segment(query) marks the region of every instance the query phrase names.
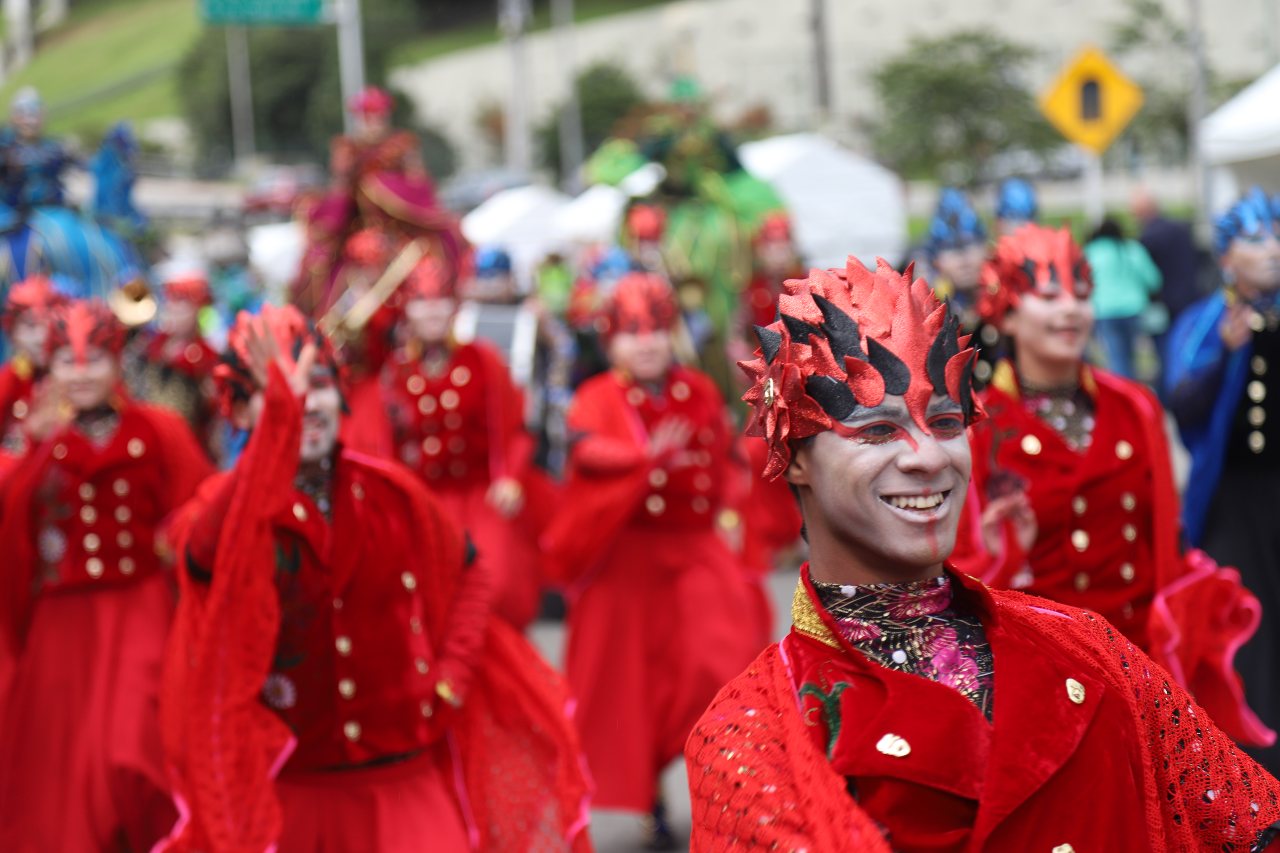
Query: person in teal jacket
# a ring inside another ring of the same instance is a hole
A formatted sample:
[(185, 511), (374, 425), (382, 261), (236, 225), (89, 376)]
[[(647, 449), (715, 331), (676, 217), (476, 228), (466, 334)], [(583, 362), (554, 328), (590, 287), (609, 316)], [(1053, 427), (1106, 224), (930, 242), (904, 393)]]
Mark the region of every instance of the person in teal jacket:
[(1094, 283), (1093, 300), (1097, 335), (1104, 352), (1108, 369), (1126, 378), (1135, 378), (1134, 355), (1137, 340), (1142, 331), (1141, 319), (1154, 294), (1160, 289), (1162, 277), (1147, 251), (1138, 241), (1126, 237), (1119, 223), (1108, 216), (1101, 223), (1083, 250), (1092, 270)]

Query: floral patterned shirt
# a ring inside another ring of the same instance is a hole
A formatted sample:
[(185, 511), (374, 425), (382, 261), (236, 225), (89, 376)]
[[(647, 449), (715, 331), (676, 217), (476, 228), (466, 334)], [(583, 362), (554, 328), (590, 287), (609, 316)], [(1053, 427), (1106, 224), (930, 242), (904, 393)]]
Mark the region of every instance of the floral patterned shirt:
[(844, 640), (872, 661), (892, 670), (912, 673), (954, 688), (972, 702), (990, 721), (993, 709), (993, 656), (983, 627), (977, 616), (959, 611), (954, 607), (951, 579), (947, 575), (920, 581), (853, 586), (813, 581), (820, 601), (833, 618)]

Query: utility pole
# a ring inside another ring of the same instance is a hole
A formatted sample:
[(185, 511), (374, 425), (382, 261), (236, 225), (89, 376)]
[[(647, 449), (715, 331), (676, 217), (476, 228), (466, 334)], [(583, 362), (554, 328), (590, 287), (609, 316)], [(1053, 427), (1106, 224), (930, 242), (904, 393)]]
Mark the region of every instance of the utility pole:
[(1188, 0), (1188, 30), (1190, 57), (1192, 61), (1192, 82), (1189, 106), (1189, 134), (1196, 200), (1197, 224), (1203, 226), (1210, 222), (1209, 199), (1209, 169), (1205, 159), (1201, 137), (1202, 124), (1207, 112), (1208, 90), (1208, 70), (1205, 55), (1200, 0)]
[(506, 39), (510, 59), (511, 83), (509, 87), (506, 113), (504, 119), (504, 153), (508, 168), (525, 175), (532, 171), (532, 158), (528, 110), (529, 104), (529, 81), (527, 47), (525, 35), (531, 13), (528, 0), (500, 0), (499, 15), (499, 26)]
[(826, 0), (810, 0), (810, 23), (813, 46), (814, 77), (817, 117), (816, 126), (821, 127), (827, 124), (832, 114), (830, 67), (828, 51), (826, 13)]
[(559, 118), (559, 145), (563, 187), (569, 194), (576, 194), (581, 188), (581, 172), (584, 156), (584, 143), (581, 111), (577, 87), (577, 72), (574, 51), (574, 0), (552, 0), (552, 15), (557, 47), (556, 52), (561, 66), (562, 76), (567, 82), (567, 96)]
[(365, 71), (360, 0), (334, 0), (339, 53), (340, 78), (343, 103), (344, 127), (348, 133), (354, 132), (354, 118), (346, 105), (365, 87)]
[(247, 30), (245, 26), (228, 26), (224, 28), (227, 52), (228, 75), (234, 159), (237, 169), (245, 169), (255, 153), (255, 133), (248, 39)]

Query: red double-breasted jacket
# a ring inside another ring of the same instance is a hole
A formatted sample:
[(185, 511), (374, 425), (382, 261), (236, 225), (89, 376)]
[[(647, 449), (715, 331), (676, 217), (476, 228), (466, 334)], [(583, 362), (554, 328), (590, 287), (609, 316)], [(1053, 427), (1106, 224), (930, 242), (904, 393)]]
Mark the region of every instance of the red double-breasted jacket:
[(17, 357), (0, 367), (0, 474), (7, 466), (7, 461), (25, 454), (29, 446), (24, 426), (25, 419), (30, 412), (35, 384), (35, 373), (33, 365), (25, 358)]
[(533, 443), (523, 425), (524, 403), (522, 391), (513, 383), (499, 353), (481, 341), (451, 347), (447, 363), (437, 372), (427, 372), (419, 359), (402, 350), (389, 362), (383, 379), (384, 401), (390, 414), (396, 457), (436, 489), (448, 491), (484, 484), (505, 476), (520, 477), (530, 465)]
[[(1261, 612), (1255, 596), (1242, 586), (1236, 569), (1219, 567), (1201, 552), (1182, 553), (1179, 541), (1178, 502), (1161, 408), (1151, 391), (1135, 383), (1085, 366), (1081, 383), (1094, 402), (1092, 441), (1087, 450), (1076, 452), (1054, 430), (1023, 404), (1010, 362), (1001, 362), (982, 399), (990, 417), (972, 430), (973, 478), (952, 561), (962, 570), (982, 577), (994, 587), (1011, 587), (1100, 613), (1175, 676), (1233, 737), (1250, 744), (1270, 744), (1276, 736), (1249, 710), (1232, 663), (1236, 650), (1256, 629)], [(992, 483), (1011, 476), (1026, 486), (1038, 525), (1036, 542), (1024, 555), (1010, 532), (1005, 535), (1003, 553), (990, 554), (983, 541), (980, 519)]]
[[(282, 822), (273, 779), (282, 770), (340, 770), (410, 755), (448, 736), (452, 775), (481, 849), (526, 850), (538, 832), (566, 840), (576, 836), (585, 791), (574, 733), (562, 712), (568, 701), (561, 682), (519, 635), (490, 616), (491, 583), (482, 565), (470, 563), (466, 540), (413, 473), (397, 464), (341, 449), (333, 460), (329, 519), (295, 486), (302, 413), (283, 376), (273, 365), (259, 422), (234, 472), (210, 480), (174, 523), (174, 541), (187, 567), (167, 665), (161, 711), (166, 753), (174, 766), (175, 786), (191, 815), (170, 840), (171, 850), (264, 849), (277, 841)], [(518, 774), (525, 784), (517, 790), (509, 784)]]
[(793, 608), (794, 630), (722, 691), (694, 730), (686, 749), (694, 817), (693, 850), (924, 851), (1247, 851), (1280, 816), (1280, 784), (1243, 753), (1169, 676), (1104, 620), (1090, 613), (1015, 592), (990, 590), (974, 579), (953, 573), (955, 603), (981, 619), (994, 659), (994, 707), (991, 721), (956, 690), (914, 674), (889, 671), (846, 644), (813, 591), (804, 568)]
[[(1156, 500), (1157, 466), (1171, 482), (1171, 461), (1160, 418), (1162, 410), (1150, 392), (1139, 385), (1084, 367), (1081, 385), (1094, 404), (1092, 442), (1086, 450), (1077, 451), (1023, 403), (1011, 363), (1002, 361), (982, 398), (989, 417), (970, 432), (973, 464), (972, 489), (952, 562), (996, 587), (1017, 588), (1100, 613), (1141, 646), (1147, 646), (1147, 620), (1161, 571), (1156, 554), (1156, 534), (1176, 536), (1176, 503), (1173, 517), (1157, 519), (1165, 504)], [(1011, 536), (1003, 554), (986, 554), (978, 520), (998, 479), (1013, 476), (1026, 487), (1039, 529), (1030, 553), (1021, 554)], [(1157, 525), (1167, 522), (1170, 529), (1157, 531)]]
[[(571, 449), (566, 499), (544, 535), (557, 575), (568, 581), (590, 568), (623, 527), (650, 529), (657, 533), (664, 529), (713, 530), (731, 484), (732, 442), (722, 397), (709, 378), (702, 373), (676, 365), (656, 389), (647, 389), (616, 370), (591, 378), (579, 388), (568, 417)], [(668, 418), (686, 421), (691, 434), (687, 445), (653, 458), (648, 449), (650, 434)]]
[(149, 577), (172, 563), (172, 552), (161, 532), (165, 520), (190, 496), (212, 469), (185, 423), (168, 411), (127, 401), (120, 406), (118, 428), (101, 446), (70, 425), (30, 449), (5, 477), (0, 498), (0, 534), (9, 553), (4, 563), (4, 623), (11, 637), (20, 640), (35, 596), (130, 584)]

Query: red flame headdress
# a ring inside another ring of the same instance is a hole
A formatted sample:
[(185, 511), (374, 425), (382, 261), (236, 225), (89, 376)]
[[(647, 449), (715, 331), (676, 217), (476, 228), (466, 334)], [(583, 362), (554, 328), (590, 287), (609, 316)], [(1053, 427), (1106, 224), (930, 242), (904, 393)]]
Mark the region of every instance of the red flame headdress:
[(1065, 289), (1069, 289), (1080, 299), (1087, 299), (1092, 291), (1091, 273), (1082, 251), (1066, 226), (1056, 229), (1036, 224), (1025, 224), (1011, 234), (1002, 237), (984, 268), (978, 308), (983, 320), (997, 325), (1011, 309), (1015, 309), (1023, 294), (1033, 293), (1050, 298), (1055, 297)]
[(405, 299), (451, 299), (456, 297), (456, 281), (439, 258), (429, 256), (418, 262), (405, 280), (403, 291)]
[(635, 204), (627, 211), (626, 220), (626, 230), (635, 240), (646, 242), (657, 242), (661, 239), (666, 227), (667, 214), (664, 209), (655, 205), (641, 204)]
[(792, 224), (789, 215), (782, 211), (775, 211), (765, 216), (758, 229), (754, 239), (757, 244), (772, 241), (785, 241), (789, 242), (792, 238)]
[(53, 309), (46, 349), (50, 354), (63, 347), (70, 347), (77, 362), (82, 363), (87, 360), (88, 349), (94, 346), (99, 347), (116, 356), (120, 354), (126, 342), (126, 329), (105, 303), (95, 300), (71, 300)]
[(610, 335), (620, 332), (639, 333), (669, 330), (676, 322), (678, 311), (675, 295), (668, 281), (658, 274), (647, 272), (631, 272), (623, 276), (617, 281), (608, 306), (606, 318), (606, 332)]
[(753, 361), (739, 363), (753, 383), (742, 399), (753, 408), (746, 434), (764, 437), (771, 449), (763, 476), (772, 479), (783, 473), (791, 459), (791, 440), (817, 435), (851, 416), (858, 407), (875, 408), (889, 395), (902, 395), (912, 418), (926, 430), (926, 411), (933, 394), (945, 395), (958, 403), (968, 424), (985, 414), (972, 389), (971, 372), (976, 351), (968, 346), (969, 337), (959, 335), (959, 321), (946, 304), (938, 301), (925, 279), (912, 280), (912, 268), (900, 274), (882, 259), (873, 273), (851, 256), (845, 270), (812, 270), (806, 279), (788, 280), (779, 299), (779, 319), (766, 327), (755, 327), (761, 344)]
[[(258, 316), (265, 320), (267, 328), (278, 344), (281, 353), (290, 364), (295, 363), (306, 343), (313, 342), (317, 348), (316, 365), (331, 367), (341, 382), (344, 377), (343, 369), (335, 351), (328, 339), (292, 305), (280, 307), (265, 305)], [(247, 348), (249, 326), (257, 317), (241, 310), (228, 334), (226, 350), (221, 363), (214, 370), (220, 408), (224, 416), (229, 416), (235, 403), (248, 400), (259, 386), (251, 371)]]
[(52, 282), (44, 276), (33, 276), (12, 285), (7, 295), (4, 314), (0, 321), (0, 325), (7, 331), (11, 330), (16, 317), (22, 312), (30, 312), (38, 316), (46, 316), (56, 307), (65, 301), (65, 297), (56, 290)]
[(202, 307), (212, 305), (212, 296), (208, 279), (202, 273), (189, 272), (166, 280), (162, 283), (162, 291), (166, 299), (173, 299), (191, 302)]

